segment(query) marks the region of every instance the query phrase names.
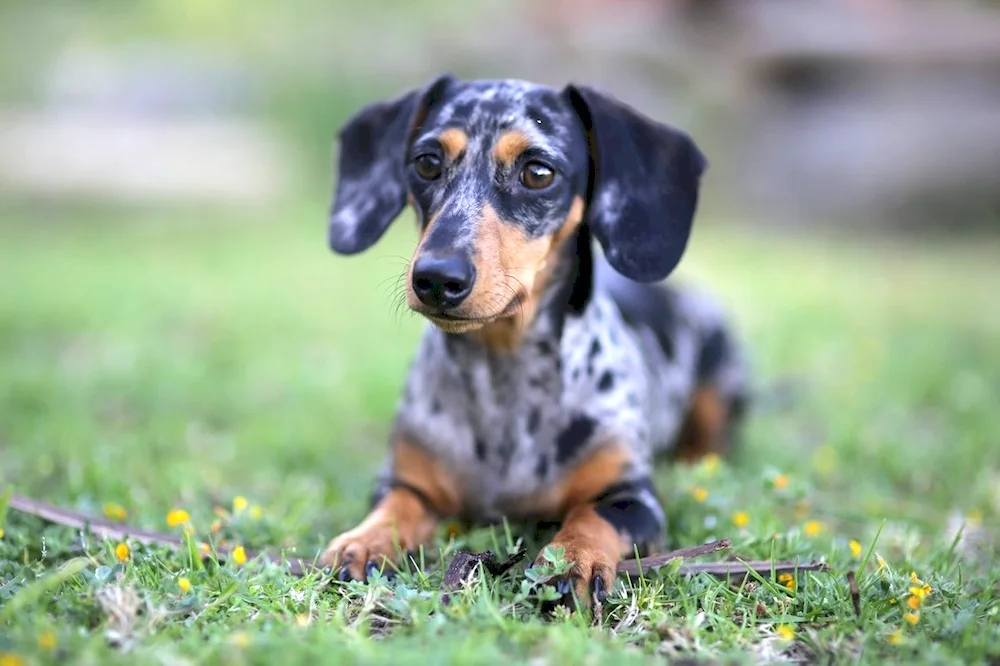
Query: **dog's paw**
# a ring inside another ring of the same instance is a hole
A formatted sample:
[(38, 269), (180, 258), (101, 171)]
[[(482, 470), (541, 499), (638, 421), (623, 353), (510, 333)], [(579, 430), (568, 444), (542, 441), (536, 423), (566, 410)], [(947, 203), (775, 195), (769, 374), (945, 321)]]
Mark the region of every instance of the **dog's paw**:
[(365, 581), (374, 571), (393, 570), (397, 552), (394, 540), (394, 532), (390, 526), (374, 525), (360, 527), (344, 533), (333, 539), (319, 560), (320, 566), (331, 570), (338, 579), (343, 581), (352, 580)]
[[(543, 610), (550, 611), (561, 605), (573, 610), (576, 602), (583, 608), (589, 608), (595, 603), (603, 603), (615, 582), (617, 561), (608, 554), (606, 549), (589, 544), (558, 543), (553, 541), (553, 546), (560, 546), (565, 549), (564, 560), (572, 565), (569, 571), (551, 581), (560, 595), (558, 600), (547, 602)], [(540, 554), (533, 564), (540, 565), (546, 562)]]

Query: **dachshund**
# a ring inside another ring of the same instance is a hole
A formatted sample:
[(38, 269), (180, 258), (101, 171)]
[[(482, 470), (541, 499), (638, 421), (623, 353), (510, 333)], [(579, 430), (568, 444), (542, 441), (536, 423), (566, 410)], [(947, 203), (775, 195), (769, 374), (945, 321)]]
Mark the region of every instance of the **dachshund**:
[(504, 519), (553, 521), (559, 527), (551, 541), (573, 565), (556, 587), (585, 607), (606, 598), (621, 558), (656, 551), (664, 541), (667, 521), (651, 477), (657, 457), (688, 461), (730, 451), (747, 403), (745, 357), (720, 305), (692, 287), (661, 284), (680, 262), (690, 234), (706, 159), (688, 134), (646, 116), (604, 91), (572, 83), (561, 90), (520, 80), (460, 80), (447, 73), (394, 99), (370, 104), (351, 117), (339, 132), (338, 174), (328, 226), (329, 247), (339, 255), (355, 255), (373, 246), (408, 204), (415, 212), (419, 240), (405, 273), (406, 305), (428, 321), (391, 428), (388, 458), (380, 474), (367, 518), (334, 539), (319, 560), (343, 579), (365, 580), (372, 570), (428, 543), (444, 518), (486, 523)]

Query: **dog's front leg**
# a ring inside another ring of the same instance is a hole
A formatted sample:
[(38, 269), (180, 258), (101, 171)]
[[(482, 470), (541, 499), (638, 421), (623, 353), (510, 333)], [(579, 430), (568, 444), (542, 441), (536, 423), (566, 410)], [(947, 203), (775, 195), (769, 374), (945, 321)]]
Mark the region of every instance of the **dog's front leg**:
[(459, 505), (457, 487), (448, 471), (425, 451), (410, 440), (398, 439), (392, 447), (391, 476), (385, 483), (370, 513), (357, 527), (341, 534), (332, 540), (320, 560), (321, 566), (335, 568), (340, 579), (365, 580), (370, 572), (395, 562), (397, 552), (410, 552), (428, 543), (440, 519), (458, 513)]
[(615, 583), (617, 565), (622, 558), (633, 554), (636, 549), (642, 554), (655, 549), (665, 532), (666, 522), (663, 511), (648, 479), (615, 483), (612, 490), (595, 501), (578, 504), (569, 510), (550, 545), (565, 548), (564, 560), (574, 563), (569, 572), (555, 585), (563, 595), (560, 603), (571, 607), (574, 595), (582, 606), (589, 607), (594, 599), (602, 603)]

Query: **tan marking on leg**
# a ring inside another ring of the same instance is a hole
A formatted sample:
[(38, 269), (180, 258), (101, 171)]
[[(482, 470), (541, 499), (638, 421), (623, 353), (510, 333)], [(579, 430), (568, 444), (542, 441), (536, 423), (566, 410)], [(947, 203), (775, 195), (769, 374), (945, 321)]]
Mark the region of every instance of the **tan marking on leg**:
[[(591, 606), (596, 578), (600, 577), (603, 589), (608, 592), (616, 579), (616, 567), (622, 556), (631, 552), (631, 544), (606, 520), (597, 514), (595, 505), (589, 503), (572, 508), (564, 519), (561, 529), (555, 535), (550, 545), (565, 548), (565, 559), (574, 563), (568, 577), (574, 586), (577, 600), (585, 607)], [(541, 563), (542, 558), (540, 554), (535, 563)]]
[(468, 137), (466, 133), (460, 129), (456, 128), (448, 128), (438, 136), (438, 140), (441, 145), (444, 152), (449, 161), (454, 161), (465, 151), (468, 145)]
[(678, 438), (678, 443), (674, 455), (675, 459), (688, 463), (694, 463), (710, 453), (724, 454), (726, 446), (725, 433), (729, 416), (729, 408), (714, 386), (702, 386), (696, 390)]
[(517, 130), (513, 130), (504, 133), (499, 137), (494, 145), (493, 151), (493, 155), (497, 162), (508, 166), (512, 164), (524, 151), (531, 147), (532, 143), (531, 139), (521, 131)]
[(341, 534), (332, 540), (320, 560), (322, 566), (337, 567), (346, 566), (352, 577), (360, 580), (365, 578), (365, 567), (370, 560), (379, 566), (396, 561), (397, 547), (403, 551), (410, 551), (428, 543), (440, 518), (458, 513), (460, 505), (458, 488), (449, 472), (417, 446), (406, 440), (398, 440), (393, 449), (393, 470), (396, 479), (419, 490), (431, 505), (427, 507), (420, 497), (405, 488), (393, 488), (357, 527)]
[(435, 459), (422, 448), (408, 440), (403, 439), (397, 442), (393, 450), (393, 466), (395, 478), (420, 490), (427, 498), (436, 512), (442, 516), (456, 515), (460, 512), (461, 494), (454, 475), (439, 461)]
[(596, 450), (567, 472), (563, 478), (551, 488), (543, 493), (531, 496), (513, 504), (511, 509), (514, 513), (545, 518), (561, 518), (575, 507), (588, 503), (610, 486), (622, 478), (631, 456), (626, 448), (608, 445)]
[(438, 521), (436, 516), (429, 513), (418, 498), (412, 493), (404, 489), (392, 489), (358, 526), (334, 538), (320, 559), (320, 566), (347, 567), (353, 579), (364, 580), (366, 563), (373, 560), (379, 567), (396, 562), (397, 547), (404, 552), (415, 549), (429, 540)]

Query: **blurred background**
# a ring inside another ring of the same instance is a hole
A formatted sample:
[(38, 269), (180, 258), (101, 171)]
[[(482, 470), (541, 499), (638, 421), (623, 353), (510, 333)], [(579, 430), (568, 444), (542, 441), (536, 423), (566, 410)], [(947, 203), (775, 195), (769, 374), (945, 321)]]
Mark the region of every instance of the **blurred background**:
[(681, 272), (710, 284), (732, 308), (749, 342), (762, 386), (792, 376), (804, 380), (795, 393), (811, 396), (788, 417), (766, 416), (753, 422), (756, 463), (809, 467), (830, 492), (858, 487), (843, 461), (870, 460), (867, 510), (939, 523), (952, 507), (1000, 512), (996, 404), (1000, 382), (996, 296), (1000, 268), (1000, 3), (968, 0), (552, 0), (247, 2), (236, 0), (8, 0), (0, 4), (0, 416), (0, 480), (18, 479), (25, 491), (85, 507), (114, 499), (158, 525), (163, 507), (253, 493), (286, 520), (269, 538), (330, 533), (357, 518), (381, 455), (393, 408), (422, 323), (392, 311), (394, 281), (414, 244), (413, 224), (401, 221), (369, 254), (348, 259), (331, 256), (324, 241), (331, 186), (332, 140), (341, 123), (365, 103), (400, 94), (446, 69), (461, 77), (519, 77), (560, 86), (571, 80), (599, 85), (649, 114), (690, 131), (711, 161), (696, 233)]
[(444, 69), (463, 77), (522, 77), (560, 85), (571, 79), (600, 84), (649, 113), (692, 130), (713, 159), (706, 204), (795, 225), (855, 222), (940, 227), (996, 226), (1000, 159), (1000, 13), (993, 2), (905, 0), (820, 0), (806, 3), (775, 0), (589, 0), (353, 3), (299, 0), (295, 3), (179, 0), (83, 3), (57, 0), (43, 3), (6, 2), (1, 10), (3, 43), (0, 181), (6, 199), (57, 200), (78, 197), (133, 203), (197, 201), (221, 205), (266, 203), (328, 179), (331, 137), (341, 121), (361, 104), (418, 85)]

